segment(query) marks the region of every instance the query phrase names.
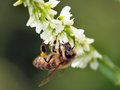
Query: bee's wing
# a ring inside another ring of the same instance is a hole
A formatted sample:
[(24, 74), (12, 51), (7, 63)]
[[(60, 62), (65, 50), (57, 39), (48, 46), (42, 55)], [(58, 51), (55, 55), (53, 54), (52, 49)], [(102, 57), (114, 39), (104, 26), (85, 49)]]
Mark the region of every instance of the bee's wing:
[(55, 75), (56, 71), (62, 63), (58, 64), (58, 66), (54, 69), (52, 69), (48, 75), (47, 75), (45, 79), (44, 79), (40, 82), (39, 87), (40, 87), (48, 83), (51, 78)]
[(52, 70), (54, 71), (50, 71), (52, 72), (47, 75), (49, 76), (45, 76), (47, 77), (41, 81), (39, 85), (39, 87), (40, 87), (48, 83), (51, 78), (55, 75), (57, 69)]

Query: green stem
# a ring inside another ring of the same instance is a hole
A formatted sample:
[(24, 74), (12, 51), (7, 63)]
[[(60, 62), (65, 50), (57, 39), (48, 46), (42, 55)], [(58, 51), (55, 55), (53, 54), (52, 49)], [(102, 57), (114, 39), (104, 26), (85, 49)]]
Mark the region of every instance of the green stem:
[(99, 68), (100, 73), (101, 72), (107, 77), (116, 85), (120, 86), (120, 68), (115, 65), (111, 60), (106, 57), (103, 57), (103, 59), (99, 60), (100, 65)]

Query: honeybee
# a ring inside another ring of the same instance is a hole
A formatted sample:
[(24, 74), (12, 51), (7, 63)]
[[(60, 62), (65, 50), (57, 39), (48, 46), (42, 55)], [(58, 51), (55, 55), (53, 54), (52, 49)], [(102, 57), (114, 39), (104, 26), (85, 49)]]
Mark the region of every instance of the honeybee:
[(41, 52), (40, 56), (36, 57), (33, 62), (33, 64), (36, 68), (44, 70), (49, 70), (50, 72), (47, 77), (43, 80), (41, 82), (39, 86), (42, 86), (48, 82), (54, 75), (57, 69), (64, 69), (68, 68), (71, 64), (73, 60), (73, 59), (76, 55), (74, 51), (74, 46), (73, 49), (69, 43), (60, 44), (60, 41), (59, 43), (55, 41), (54, 40), (54, 44), (51, 48), (51, 53), (47, 55), (46, 52), (46, 48), (44, 44), (41, 45)]

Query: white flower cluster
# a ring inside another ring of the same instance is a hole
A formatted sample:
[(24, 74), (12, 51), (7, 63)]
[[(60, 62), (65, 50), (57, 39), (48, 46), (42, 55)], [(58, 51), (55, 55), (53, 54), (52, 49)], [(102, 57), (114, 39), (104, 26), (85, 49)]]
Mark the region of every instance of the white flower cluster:
[(76, 58), (74, 58), (76, 59), (72, 62), (71, 67), (75, 68), (79, 68), (83, 69), (89, 64), (92, 69), (95, 70), (98, 68), (99, 64), (97, 60), (98, 58), (102, 58), (102, 56), (95, 50), (91, 48), (91, 51), (81, 56), (79, 56)]
[(61, 1), (55, 0), (50, 0), (47, 2), (46, 2), (43, 0), (19, 0), (13, 5), (16, 6), (23, 3), (24, 5), (24, 6), (28, 7), (29, 12), (30, 16), (30, 17), (27, 23), (27, 26), (34, 27), (36, 28), (36, 31), (44, 41), (45, 44), (53, 45), (54, 40), (58, 40), (61, 42), (59, 43), (64, 43), (69, 42), (72, 48), (73, 46), (75, 50), (77, 55), (75, 59), (71, 65), (72, 67), (76, 67), (83, 68), (90, 64), (91, 68), (95, 70), (98, 67), (97, 58), (102, 58), (102, 56), (94, 49), (95, 50), (91, 50), (90, 46), (94, 41), (94, 39), (87, 38), (84, 33), (84, 30), (82, 29), (78, 29), (73, 26), (74, 22), (74, 18), (70, 18), (72, 17), (72, 13), (71, 15), (70, 10), (71, 9), (69, 6), (65, 6), (62, 10), (60, 14), (55, 20), (55, 16), (57, 13), (53, 8), (57, 6), (60, 2)]

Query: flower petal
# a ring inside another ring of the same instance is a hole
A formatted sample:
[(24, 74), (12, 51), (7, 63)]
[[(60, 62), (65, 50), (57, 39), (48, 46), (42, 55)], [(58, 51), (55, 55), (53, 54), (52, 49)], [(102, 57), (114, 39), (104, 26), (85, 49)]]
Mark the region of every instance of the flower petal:
[[(70, 26), (74, 24), (74, 20), (73, 22), (74, 18), (72, 19), (70, 19), (72, 15), (70, 12), (71, 7), (67, 6), (65, 6), (62, 10), (59, 17), (57, 18), (63, 19), (62, 20), (65, 26), (66, 25), (70, 25)], [(61, 18), (61, 17), (62, 17), (63, 18)]]
[(63, 44), (68, 42), (69, 41), (65, 32), (62, 32), (62, 33), (58, 35), (58, 40), (61, 41), (59, 42)]
[(96, 70), (97, 70), (97, 69), (99, 65), (96, 59), (95, 59), (91, 61), (90, 64), (91, 69)]

